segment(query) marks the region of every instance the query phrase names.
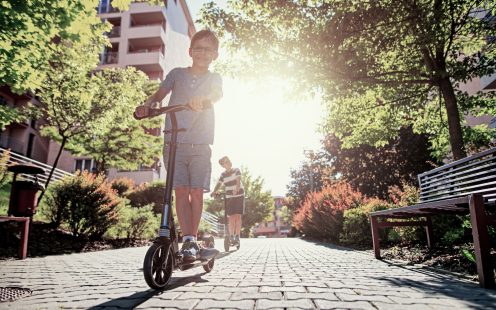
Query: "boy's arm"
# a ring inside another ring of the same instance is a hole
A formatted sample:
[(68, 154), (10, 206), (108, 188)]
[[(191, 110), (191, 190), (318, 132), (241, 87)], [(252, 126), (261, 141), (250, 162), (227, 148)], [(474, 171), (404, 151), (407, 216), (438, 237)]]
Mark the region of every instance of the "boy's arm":
[(212, 198), (215, 194), (216, 196), (217, 191), (220, 187), (221, 186), (221, 182), (217, 182), (217, 183), (214, 189), (210, 195)]
[(150, 107), (151, 107), (153, 103), (157, 102), (161, 102), (165, 97), (168, 93), (169, 91), (165, 88), (160, 87), (156, 92), (147, 99), (146, 100), (143, 104), (144, 105)]

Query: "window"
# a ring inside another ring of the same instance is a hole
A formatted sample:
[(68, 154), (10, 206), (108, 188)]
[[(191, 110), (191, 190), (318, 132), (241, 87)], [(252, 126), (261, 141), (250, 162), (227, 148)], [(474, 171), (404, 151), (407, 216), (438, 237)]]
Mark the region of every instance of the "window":
[(95, 165), (92, 159), (76, 159), (75, 162), (75, 171), (77, 170), (82, 171), (86, 170), (87, 171), (92, 172)]
[(32, 158), (32, 154), (34, 142), (35, 136), (34, 134), (29, 134), (28, 145), (27, 151), (26, 154), (27, 157)]

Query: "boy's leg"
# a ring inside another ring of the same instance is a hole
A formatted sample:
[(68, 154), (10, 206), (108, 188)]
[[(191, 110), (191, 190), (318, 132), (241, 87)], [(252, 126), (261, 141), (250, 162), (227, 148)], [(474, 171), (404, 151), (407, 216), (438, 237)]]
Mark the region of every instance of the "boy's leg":
[(234, 215), (229, 215), (228, 218), (229, 230), (229, 234), (230, 232), (231, 237), (235, 235), (235, 220)]
[(190, 219), (192, 218), (192, 208), (189, 196), (190, 188), (185, 186), (175, 187), (176, 201), (176, 210), (179, 223), (183, 236), (194, 235)]
[(198, 228), (201, 220), (202, 211), (203, 207), (203, 188), (191, 188), (190, 190), (191, 204), (191, 212), (190, 221), (191, 233), (195, 236), (197, 236), (198, 232)]
[(236, 232), (235, 234), (239, 237), (240, 237), (241, 225), (241, 214), (236, 214), (234, 215), (235, 219), (235, 226), (234, 231)]

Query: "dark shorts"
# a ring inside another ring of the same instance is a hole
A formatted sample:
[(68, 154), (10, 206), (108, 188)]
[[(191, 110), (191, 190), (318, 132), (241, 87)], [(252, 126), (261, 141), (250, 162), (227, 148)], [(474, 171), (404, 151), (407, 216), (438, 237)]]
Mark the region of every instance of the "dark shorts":
[(234, 197), (226, 198), (226, 211), (225, 209), (226, 215), (240, 214), (244, 214), (244, 209), (245, 205), (244, 200), (244, 196), (236, 196), (238, 197)]

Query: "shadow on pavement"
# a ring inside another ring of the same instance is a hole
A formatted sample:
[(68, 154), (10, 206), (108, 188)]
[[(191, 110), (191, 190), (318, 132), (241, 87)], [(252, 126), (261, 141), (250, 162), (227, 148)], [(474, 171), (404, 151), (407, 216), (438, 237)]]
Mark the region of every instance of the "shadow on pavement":
[[(149, 289), (145, 291), (141, 292), (137, 292), (131, 295), (110, 300), (101, 304), (88, 308), (93, 310), (102, 308), (107, 307), (115, 307), (123, 309), (133, 309), (155, 296), (158, 296), (164, 292), (186, 285), (190, 283), (204, 283), (209, 281), (200, 278), (207, 273), (203, 272), (192, 276), (176, 277), (173, 276), (170, 281), (170, 284), (163, 290), (157, 290)], [(219, 253), (216, 257), (216, 260), (220, 259), (229, 255), (237, 250), (231, 250), (233, 251)], [(181, 271), (177, 270), (173, 273), (180, 273)], [(142, 267), (138, 270), (142, 271)]]
[(186, 285), (190, 283), (196, 283), (209, 282), (200, 277), (207, 273), (203, 272), (192, 276), (180, 277), (172, 277), (168, 286), (163, 290), (157, 290), (149, 289), (145, 291), (135, 293), (131, 295), (117, 298), (89, 308), (87, 309), (100, 309), (105, 307), (109, 307), (125, 309), (133, 309), (155, 296), (158, 296), (167, 291), (179, 287)]

